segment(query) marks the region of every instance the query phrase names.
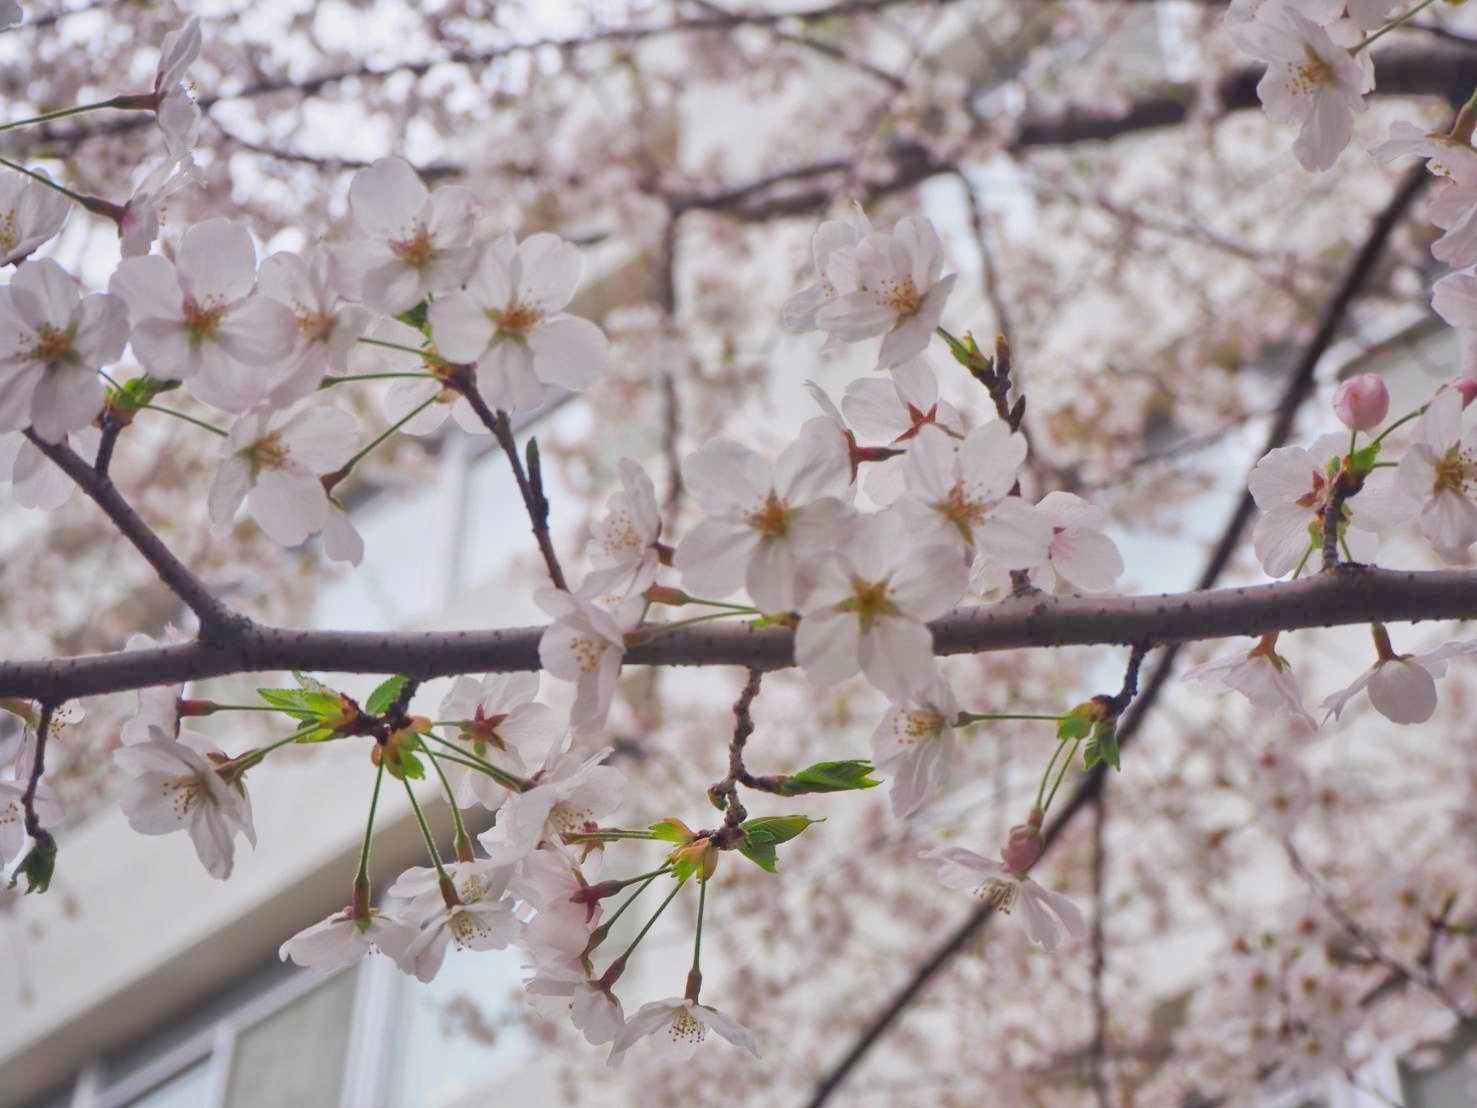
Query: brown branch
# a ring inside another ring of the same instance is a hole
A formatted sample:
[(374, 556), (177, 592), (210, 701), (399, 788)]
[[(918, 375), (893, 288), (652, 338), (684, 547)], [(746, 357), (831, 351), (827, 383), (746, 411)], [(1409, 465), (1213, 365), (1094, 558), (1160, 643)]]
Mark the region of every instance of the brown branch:
[(27, 429), (26, 437), (74, 481), (81, 490), (99, 506), (117, 528), (145, 558), (161, 580), (199, 618), (201, 638), (208, 640), (234, 638), (251, 627), (251, 621), (227, 607), (176, 557), (124, 499), (105, 472), (99, 472), (90, 466), (67, 445), (49, 443)]
[[(735, 730), (729, 746), (729, 765), (727, 775), (708, 789), (710, 800), (725, 811), (724, 828), (719, 838), (726, 836), (736, 842), (742, 838), (740, 827), (747, 817), (747, 812), (738, 797), (738, 783), (752, 781), (744, 762), (744, 748), (754, 729), (751, 708), (760, 690), (763, 671), (750, 668), (746, 683), (733, 707)], [(729, 845), (719, 841), (719, 847)]]

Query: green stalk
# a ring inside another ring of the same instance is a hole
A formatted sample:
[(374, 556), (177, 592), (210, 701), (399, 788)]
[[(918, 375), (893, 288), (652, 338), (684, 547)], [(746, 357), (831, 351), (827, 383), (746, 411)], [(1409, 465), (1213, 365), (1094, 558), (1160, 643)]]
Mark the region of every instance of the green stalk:
[(361, 460), (412, 419), (436, 401), (437, 397), (433, 396), (425, 401), (399, 420), (388, 427), (379, 435), (352, 457), (337, 473), (341, 473), (346, 477)]
[(1401, 26), (1436, 1), (1434, 0), (1422, 0), (1417, 5), (1370, 35), (1350, 50), (1351, 56), (1355, 55), (1391, 31)]
[(356, 887), (361, 883), (367, 886), (368, 880), (368, 867), (372, 834), (384, 770), (382, 761), (377, 769), (365, 833), (355, 878)]
[(450, 879), (444, 868), (423, 812), (415, 796), (408, 778), (401, 777), (429, 854), (443, 886), (451, 885)]
[(471, 861), (471, 842), (466, 830), (454, 793), (444, 772), (436, 756), (426, 744), (422, 743), (422, 749), (438, 775), (450, 805), (454, 826), (454, 847), (459, 861)]
[(954, 726), (964, 726), (971, 723), (986, 721), (997, 721), (1020, 720), (1060, 722), (1064, 717), (1059, 715), (1037, 714), (983, 713), (974, 713), (961, 711), (955, 722)]
[(144, 404), (140, 409), (163, 413), (192, 424), (223, 438), (229, 436), (227, 432), (201, 420), (173, 409), (151, 404)]
[(528, 782), (498, 767), (475, 754), (462, 748), (433, 732), (424, 732), (422, 737), (428, 737), (446, 747), (460, 757), (473, 763), (509, 790), (517, 792), (527, 791)]
[[(325, 375), (318, 387), (321, 391), (339, 384), (362, 381), (393, 379), (435, 379), (435, 375), (430, 373), (412, 372), (383, 372), (377, 373), (346, 375)], [(371, 342), (377, 340), (359, 339), (363, 342)], [(395, 345), (393, 344), (378, 344), (382, 345)]]
[(68, 117), (94, 110), (112, 108), (117, 106), (117, 97), (108, 100), (62, 109), (32, 117), (0, 124), (0, 133), (25, 126), (37, 124)]
[(88, 199), (43, 175), (35, 172), (21, 165), (0, 156), (0, 164), (15, 170), (58, 192), (81, 205), (87, 206)]
[[(1375, 437), (1371, 445), (1379, 446), (1388, 435), (1399, 427), (1423, 414), (1428, 406), (1424, 405), (1396, 420)], [(1473, 98), (1477, 98), (1476, 93)]]

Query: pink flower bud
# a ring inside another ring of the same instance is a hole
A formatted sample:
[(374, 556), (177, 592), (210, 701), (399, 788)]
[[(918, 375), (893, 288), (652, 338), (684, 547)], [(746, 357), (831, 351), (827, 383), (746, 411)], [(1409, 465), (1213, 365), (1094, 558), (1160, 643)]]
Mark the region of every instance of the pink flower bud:
[(1019, 874), (1027, 872), (1039, 858), (1043, 850), (1043, 842), (1038, 826), (1026, 825), (1015, 825), (1010, 829), (1008, 840), (1001, 853), (1002, 862), (1011, 872)]
[(1453, 386), (1461, 395), (1464, 408), (1472, 403), (1477, 397), (1477, 377), (1465, 377), (1453, 382)]
[(1346, 427), (1356, 431), (1369, 431), (1384, 421), (1388, 412), (1389, 398), (1387, 387), (1381, 378), (1373, 374), (1363, 374), (1344, 382), (1335, 393), (1334, 408), (1339, 419)]

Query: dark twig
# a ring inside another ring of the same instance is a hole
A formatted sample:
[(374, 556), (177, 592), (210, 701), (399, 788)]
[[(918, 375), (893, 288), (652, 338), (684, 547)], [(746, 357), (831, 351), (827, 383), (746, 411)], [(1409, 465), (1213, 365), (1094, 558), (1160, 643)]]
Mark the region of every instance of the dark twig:
[(1325, 571), (1337, 569), (1340, 564), (1339, 552), (1340, 528), (1343, 522), (1345, 502), (1362, 488), (1363, 479), (1342, 465), (1338, 473), (1332, 478), (1327, 499), (1322, 512), (1322, 564)]
[(735, 729), (729, 747), (729, 764), (727, 776), (709, 788), (709, 797), (716, 805), (721, 804), (725, 812), (724, 827), (715, 841), (721, 849), (742, 838), (740, 827), (747, 817), (747, 812), (738, 797), (738, 783), (752, 781), (746, 770), (744, 760), (744, 748), (754, 729), (751, 707), (759, 692), (763, 673), (758, 669), (750, 669), (746, 683), (733, 707)]
[(40, 841), (40, 836), (43, 832), (35, 808), (35, 799), (45, 768), (45, 757), (54, 711), (57, 705), (48, 701), (40, 704), (39, 718), (37, 723), (34, 755), (27, 784), (22, 796), (25, 829), (31, 837)]

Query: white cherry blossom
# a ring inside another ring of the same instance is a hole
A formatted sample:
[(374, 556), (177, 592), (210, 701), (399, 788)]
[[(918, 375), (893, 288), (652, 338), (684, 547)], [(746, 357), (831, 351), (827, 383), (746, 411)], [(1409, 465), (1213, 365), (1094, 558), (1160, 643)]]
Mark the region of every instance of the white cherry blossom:
[(706, 599), (727, 596), (742, 585), (761, 611), (774, 613), (792, 610), (804, 602), (806, 571), (822, 553), (835, 546), (849, 518), (850, 460), (844, 444), (830, 432), (830, 422), (823, 418), (806, 422), (797, 438), (773, 463), (746, 447), (728, 440), (715, 440), (688, 457), (682, 469), (686, 485), (705, 517), (681, 539), (673, 559), (687, 590)]
[(234, 836), (239, 832), (255, 847), (255, 834), (249, 801), (242, 783), (228, 783), (214, 767), (226, 757), (207, 737), (182, 729), (177, 741), (152, 740), (116, 749), (112, 758), (119, 769), (134, 776), (126, 785), (119, 805), (135, 831), (149, 835), (165, 834), (182, 829), (187, 830), (202, 864), (211, 875), (222, 880), (230, 876), (234, 860)]
[(610, 496), (605, 513), (592, 527), (587, 555), (595, 567), (586, 577), (583, 587), (586, 591), (623, 598), (641, 593), (654, 582), (660, 559), (659, 542), (662, 524), (653, 484), (639, 464), (626, 457), (617, 463), (623, 491)]
[(279, 959), (325, 973), (351, 965), (370, 952), (377, 950), (402, 965), (406, 972), (413, 972), (403, 964), (410, 949), (420, 936), (419, 929), (371, 907), (367, 920), (355, 918), (352, 908), (346, 908), (299, 932), (282, 944), (279, 950)]
[(258, 274), (258, 292), (290, 308), (296, 321), (296, 345), (284, 360), (289, 369), (267, 396), (271, 407), (283, 407), (307, 396), (317, 389), (327, 373), (346, 369), (348, 357), (373, 320), (370, 312), (362, 306), (342, 303), (331, 270), (331, 257), (326, 251), (316, 250), (303, 257), (286, 251), (273, 254), (263, 261)]
[(581, 1032), (591, 1046), (611, 1044), (627, 1023), (619, 1000), (613, 993), (602, 989), (577, 969), (541, 966), (535, 974), (525, 981), (525, 988), (535, 1009), (547, 1015), (563, 1014), (569, 1017), (574, 1027)]
[[(402, 959), (397, 959), (402, 968), (426, 984), (433, 979), (443, 964), (447, 952), (453, 945), (459, 950), (485, 951), (507, 947), (517, 927), (512, 900), (504, 895), (511, 868), (478, 862), (460, 864), (454, 884), (460, 903), (452, 905), (441, 904), (424, 922), (420, 934), (410, 945)], [(389, 890), (390, 895), (400, 895), (401, 881)]]
[(0, 176), (0, 266), (20, 262), (59, 232), (70, 214), (71, 204), (68, 198), (42, 183), (22, 174), (9, 171)]
[[(121, 726), (121, 740), (127, 746), (151, 741), (174, 742), (179, 729), (178, 702), (183, 693), (183, 684), (172, 684), (137, 689), (135, 711)], [(160, 640), (156, 640), (146, 634), (137, 633), (129, 637), (125, 645), (125, 651), (153, 649), (163, 645), (179, 645), (188, 641), (187, 637), (172, 624), (165, 627)]]
[(1420, 529), (1444, 561), (1461, 562), (1477, 537), (1477, 506), (1472, 497), (1477, 488), (1477, 428), (1462, 429), (1462, 396), (1456, 388), (1445, 388), (1437, 393), (1418, 422), (1415, 440), (1396, 469), (1399, 487), (1418, 504)]
[(122, 299), (103, 293), (84, 295), (78, 283), (51, 258), (21, 263), (8, 286), (0, 290), (0, 416), (0, 431), (20, 430), (30, 426), (38, 436), (49, 443), (60, 443), (67, 435), (87, 427), (103, 409), (104, 393), (98, 370), (120, 358), (128, 335), (128, 312)]
[(463, 431), (476, 435), (491, 434), (464, 396), (447, 386), (442, 378), (447, 369), (420, 331), (396, 319), (379, 319), (370, 326), (365, 337), (375, 341), (357, 344), (349, 353), (348, 368), (352, 374), (388, 373), (424, 374), (428, 377), (394, 380), (384, 394), (384, 414), (392, 424), (411, 416), (399, 429), (404, 433), (419, 436), (431, 434), (441, 429), (449, 413)]
[(327, 514), (322, 527), (322, 543), (324, 556), (330, 561), (347, 562), (356, 566), (362, 562), (365, 549), (363, 538), (354, 526), (347, 511), (330, 493)]
[(398, 157), (381, 158), (354, 175), (348, 197), (355, 237), (333, 253), (340, 288), (349, 296), (391, 316), (415, 306), (429, 294), (448, 293), (464, 284), (478, 257), (473, 242), (477, 213), (476, 199), (467, 188), (452, 185), (429, 192), (409, 164)]
[[(470, 749), (476, 756), (518, 777), (527, 774), (529, 762), (539, 763), (562, 741), (564, 728), (557, 714), (548, 706), (534, 702), (539, 686), (538, 673), (489, 674), (478, 680), (466, 675), (458, 677), (441, 703), (437, 718), (458, 722), (450, 736), (464, 749)], [(447, 771), (458, 805), (465, 808), (478, 804), (495, 811), (507, 797), (507, 790), (488, 774), (461, 766), (450, 766)]]
[(553, 751), (534, 779), (534, 788), (510, 797), (502, 807), (495, 828), (479, 836), (479, 841), (492, 859), (501, 864), (517, 862), (531, 854), (543, 840), (558, 844), (561, 834), (593, 830), (601, 820), (613, 814), (623, 803), (626, 778), (618, 769), (603, 764), (611, 749), (605, 748), (588, 755), (577, 751)]
[(244, 500), (248, 513), (273, 540), (285, 546), (296, 546), (328, 524), (330, 501), (320, 478), (342, 466), (352, 455), (359, 425), (351, 414), (323, 403), (308, 402), (295, 409), (276, 412), (261, 411), (242, 416), (232, 425), (223, 457), (208, 492), (210, 519), (218, 526), (229, 526)]
[(825, 687), (861, 671), (874, 686), (900, 700), (932, 683), (936, 675), (929, 621), (945, 614), (960, 598), (966, 583), (967, 569), (954, 546), (915, 546), (905, 521), (892, 510), (857, 519), (850, 525), (835, 554), (818, 567), (816, 580), (794, 641), (797, 661), (813, 684)]
[(243, 413), (266, 398), (284, 375), (283, 360), (289, 356), (297, 337), (297, 321), (285, 305), (255, 294), (257, 254), (246, 227), (218, 217), (189, 227), (182, 238), (173, 263), (160, 255), (124, 258), (110, 281), (110, 290), (128, 302), (133, 324), (131, 343), (135, 355), (151, 376), (161, 380), (182, 380), (199, 400), (230, 413)]
[(199, 171), (188, 153), (167, 158), (157, 164), (145, 174), (116, 217), (122, 256), (126, 258), (147, 255), (159, 233), (163, 206), (169, 198), (187, 186), (200, 183)]
[(186, 72), (198, 57), (203, 44), (199, 18), (192, 16), (178, 29), (169, 33), (162, 42), (154, 89), (157, 100), (156, 113), (158, 122), (170, 154), (175, 156), (187, 154), (193, 145), (201, 116), (200, 110), (185, 84)]
[(966, 561), (974, 555), (977, 534), (994, 508), (1010, 494), (1026, 455), (1026, 441), (1002, 420), (993, 420), (971, 431), (962, 442), (935, 425), (923, 425), (903, 461), (906, 494), (894, 503), (909, 523), (918, 542), (956, 545)]
[(711, 1030), (733, 1045), (746, 1051), (756, 1058), (760, 1056), (757, 1040), (751, 1031), (718, 1010), (686, 998), (671, 998), (645, 1004), (626, 1021), (625, 1025), (613, 1040), (609, 1063), (614, 1066), (620, 1063), (626, 1051), (638, 1041), (649, 1036), (654, 1038), (659, 1047), (683, 1057), (690, 1056)]
[(828, 258), (827, 277), (839, 294), (815, 312), (816, 327), (847, 343), (883, 335), (876, 368), (886, 370), (920, 355), (932, 337), (957, 275), (942, 276), (943, 246), (932, 224), (923, 217), (907, 217), (899, 221), (891, 233), (874, 232), (864, 235), (854, 247), (835, 250)]
[[(854, 286), (838, 287), (831, 282), (830, 265), (832, 257), (839, 252), (853, 250), (864, 235), (871, 231), (870, 223), (858, 204), (850, 218), (823, 221), (812, 235), (811, 252), (816, 282), (795, 293), (786, 300), (781, 311), (781, 322), (785, 329), (793, 333), (806, 333), (817, 329), (816, 313), (841, 295), (856, 291)], [(853, 274), (852, 267), (844, 266), (837, 270), (843, 279)], [(839, 346), (841, 340), (832, 337), (826, 346)]]
[(922, 855), (923, 859), (939, 863), (938, 878), (947, 887), (973, 893), (996, 911), (1009, 916), (1018, 904), (1024, 915), (1023, 924), (1031, 941), (1050, 953), (1057, 951), (1064, 934), (1079, 942), (1087, 937), (1087, 928), (1080, 910), (1069, 897), (1045, 888), (1026, 874), (1013, 872), (1003, 864), (963, 848), (937, 848)]
[[(926, 359), (921, 356), (894, 367), (887, 377), (860, 377), (848, 383), (840, 407), (864, 445), (910, 449), (924, 426), (936, 426), (959, 438), (965, 434), (963, 420), (956, 408), (939, 398), (937, 377)], [(895, 461), (871, 466), (863, 484), (866, 493), (879, 505), (891, 504), (902, 492), (904, 485), (903, 465)]]
[(1406, 120), (1392, 122), (1388, 139), (1370, 150), (1373, 155), (1384, 162), (1405, 156), (1415, 156), (1427, 159), (1427, 170), (1443, 179), (1435, 188), (1427, 209), (1428, 219), (1447, 233), (1432, 244), (1432, 256), (1455, 269), (1477, 264), (1477, 152), (1467, 143), (1442, 132), (1426, 132)]
[(958, 746), (954, 729), (960, 710), (946, 679), (940, 678), (930, 686), (892, 704), (872, 735), (873, 761), (880, 772), (892, 779), (891, 802), (894, 814), (901, 819), (911, 815), (932, 799), (952, 776), (957, 762)]
[(1440, 317), (1457, 330), (1462, 346), (1462, 373), (1467, 374), (1477, 373), (1477, 268), (1469, 268), (1443, 276), (1433, 286), (1432, 307)]
[[(23, 507), (40, 510), (55, 510), (70, 500), (77, 488), (75, 482), (62, 470), (51, 462), (41, 450), (21, 433), (3, 432), (0, 436), (0, 484), (11, 482), (15, 502)], [(94, 457), (100, 441), (100, 429), (90, 425), (70, 434), (67, 438), (69, 446), (84, 459)]]
[[(1253, 529), (1253, 547), (1268, 577), (1281, 577), (1294, 570), (1309, 552), (1322, 543), (1323, 513), (1330, 491), (1329, 468), (1347, 448), (1347, 436), (1336, 433), (1319, 437), (1310, 448), (1290, 446), (1273, 449), (1256, 463), (1248, 479), (1248, 488), (1262, 513)], [(1361, 509), (1374, 501), (1355, 497), (1345, 502), (1344, 515), (1347, 526), (1341, 536), (1356, 560), (1363, 561), (1373, 556), (1378, 546), (1374, 517)]]
[(576, 693), (570, 716), (571, 727), (585, 729), (602, 725), (608, 713), (619, 676), (625, 649), (625, 633), (635, 627), (641, 614), (640, 603), (619, 605), (613, 612), (605, 609), (588, 594), (546, 588), (535, 593), (535, 601), (553, 620), (540, 638), (539, 651), (541, 665), (553, 678), (576, 683)]
[[(536, 849), (523, 858), (510, 885), (510, 891), (536, 913), (519, 934), (518, 943), (529, 955), (541, 973), (552, 972), (559, 977), (572, 973), (571, 982), (586, 977), (580, 961), (601, 914), (601, 904), (592, 900), (582, 902), (575, 899), (589, 887), (579, 864), (557, 844), (549, 844), (543, 849)], [(573, 995), (561, 990), (551, 995)]]
[(1286, 718), (1309, 731), (1316, 729), (1317, 724), (1304, 708), (1297, 682), (1290, 663), (1275, 650), (1275, 634), (1261, 639), (1254, 648), (1244, 654), (1238, 653), (1195, 666), (1183, 673), (1185, 680), (1202, 684), (1212, 688), (1236, 691), (1245, 696), (1255, 708)]
[[(0, 781), (0, 871), (27, 851), (29, 838), (25, 826), (25, 812), (22, 800), (28, 783), (24, 780), (18, 779), (14, 781)], [(55, 824), (63, 818), (63, 810), (50, 787), (43, 783), (38, 785), (34, 800), (35, 813), (43, 827)]]
[(1447, 662), (1477, 655), (1477, 640), (1449, 642), (1434, 650), (1421, 654), (1395, 654), (1383, 628), (1376, 625), (1375, 636), (1379, 656), (1373, 665), (1348, 686), (1326, 698), (1320, 706), (1332, 718), (1338, 718), (1349, 700), (1366, 688), (1373, 708), (1392, 722), (1400, 724), (1424, 723), (1434, 715), (1438, 700), (1435, 681), (1445, 676)]
[(586, 388), (606, 370), (609, 360), (608, 340), (596, 324), (565, 312), (582, 275), (583, 260), (578, 248), (553, 234), (539, 233), (519, 243), (507, 234), (484, 247), (464, 288), (434, 301), (427, 312), (438, 351), (452, 362), (474, 363), (477, 388), (489, 407), (510, 411), (532, 409), (543, 401), (545, 384), (576, 391)]
[(1033, 507), (1018, 497), (1009, 497), (998, 504), (976, 531), (976, 547), (993, 569), (1028, 571), (1033, 586), (1050, 592), (1064, 585), (1087, 592), (1109, 590), (1125, 567), (1115, 543), (1103, 532), (1107, 519), (1105, 511), (1072, 494), (1054, 490)]

